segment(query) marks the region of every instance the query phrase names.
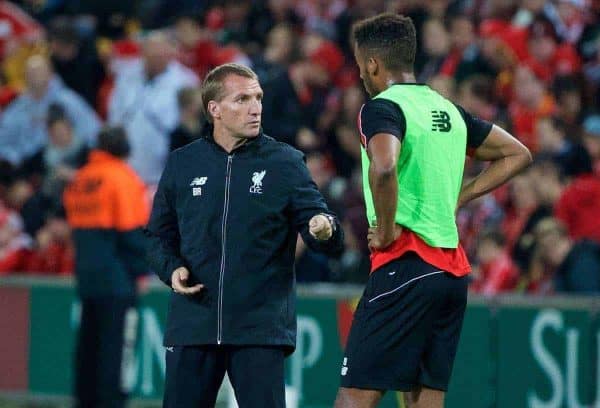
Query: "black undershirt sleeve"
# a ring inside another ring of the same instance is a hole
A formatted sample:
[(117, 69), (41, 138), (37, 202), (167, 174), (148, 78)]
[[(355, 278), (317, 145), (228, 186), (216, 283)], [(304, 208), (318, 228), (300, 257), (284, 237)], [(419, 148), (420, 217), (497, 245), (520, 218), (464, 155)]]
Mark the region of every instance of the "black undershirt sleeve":
[(488, 122), (470, 114), (459, 105), (455, 104), (463, 119), (466, 125), (467, 131), (467, 147), (473, 149), (478, 148), (484, 141), (489, 134), (492, 128), (492, 123)]
[[(406, 120), (404, 114), (399, 106), (393, 102), (385, 99), (378, 98), (368, 101), (362, 108), (359, 117), (359, 128), (363, 145), (366, 146), (371, 138), (378, 133), (386, 133), (394, 135), (402, 142), (406, 131)], [(475, 149), (481, 145), (492, 129), (492, 123), (488, 122), (468, 113), (460, 105), (455, 105), (465, 122), (467, 130), (467, 146), (472, 149)]]
[(377, 98), (368, 101), (362, 108), (359, 115), (359, 129), (361, 133), (361, 139), (364, 146), (366, 146), (371, 138), (378, 133), (386, 133), (394, 135), (402, 142), (406, 131), (406, 123), (404, 115), (400, 107), (395, 103), (385, 99)]

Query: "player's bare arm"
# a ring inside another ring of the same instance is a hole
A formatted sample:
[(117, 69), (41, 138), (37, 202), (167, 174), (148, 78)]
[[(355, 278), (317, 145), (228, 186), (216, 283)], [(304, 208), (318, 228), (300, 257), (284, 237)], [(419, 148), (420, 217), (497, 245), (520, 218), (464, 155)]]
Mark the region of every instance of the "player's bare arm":
[(395, 226), (395, 217), (397, 206), (398, 191), (397, 168), (397, 163), (400, 153), (401, 143), (397, 136), (385, 133), (378, 133), (372, 137), (368, 144), (367, 151), (370, 160), (369, 175), (369, 182), (372, 193), (377, 222), (377, 226), (369, 230), (368, 240), (370, 248), (379, 250), (387, 247), (396, 239), (399, 230)]
[(517, 174), (531, 163), (532, 159), (530, 151), (519, 141), (507, 132), (495, 124), (489, 134), (484, 141), (474, 152), (473, 157), (478, 160), (483, 161), (491, 161), (491, 165), (476, 177), (464, 185), (461, 191), (458, 202), (458, 207), (493, 190)]

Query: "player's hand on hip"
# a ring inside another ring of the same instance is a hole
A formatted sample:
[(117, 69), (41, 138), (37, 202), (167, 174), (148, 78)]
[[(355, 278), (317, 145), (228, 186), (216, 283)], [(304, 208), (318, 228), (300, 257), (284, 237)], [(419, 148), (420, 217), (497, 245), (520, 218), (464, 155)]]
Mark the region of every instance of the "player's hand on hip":
[(402, 227), (396, 225), (394, 229), (390, 233), (386, 233), (383, 229), (377, 226), (369, 228), (367, 238), (368, 242), (368, 246), (371, 251), (378, 250), (382, 250), (390, 246), (400, 235), (402, 231)]
[(172, 273), (171, 282), (172, 287), (174, 292), (185, 295), (191, 295), (199, 292), (205, 286), (201, 284), (196, 284), (192, 286), (188, 286), (187, 282), (190, 274), (187, 268), (183, 267), (179, 267)]
[(334, 229), (334, 224), (333, 217), (323, 214), (317, 214), (310, 219), (309, 224), (309, 231), (312, 236), (316, 239), (321, 241), (328, 240), (333, 235)]

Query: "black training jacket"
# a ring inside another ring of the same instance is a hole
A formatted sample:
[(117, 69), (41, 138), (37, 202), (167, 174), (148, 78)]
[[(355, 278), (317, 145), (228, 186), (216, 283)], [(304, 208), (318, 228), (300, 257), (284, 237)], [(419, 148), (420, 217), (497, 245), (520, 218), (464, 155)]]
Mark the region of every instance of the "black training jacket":
[(191, 275), (189, 285), (201, 282), (204, 286), (200, 293), (190, 296), (171, 293), (164, 342), (165, 346), (182, 345), (281, 345), (292, 351), (295, 346), (296, 329), (294, 256), (298, 231), (310, 248), (334, 255), (342, 252), (343, 234), (336, 218), (336, 231), (329, 241), (320, 242), (311, 237), (308, 231), (310, 217), (320, 213), (331, 213), (310, 175), (301, 152), (262, 133), (229, 154), (212, 140), (212, 126), (206, 126), (202, 138), (171, 153), (158, 186), (147, 231), (150, 241), (149, 262), (161, 280), (170, 286), (171, 273), (178, 267), (186, 265)]

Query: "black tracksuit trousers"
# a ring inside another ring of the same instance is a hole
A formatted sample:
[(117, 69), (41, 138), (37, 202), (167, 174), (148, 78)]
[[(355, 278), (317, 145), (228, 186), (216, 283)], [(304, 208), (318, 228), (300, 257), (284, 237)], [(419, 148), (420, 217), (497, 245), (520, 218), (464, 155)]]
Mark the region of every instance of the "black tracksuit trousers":
[(279, 347), (245, 346), (179, 346), (167, 347), (166, 356), (166, 381), (163, 408), (207, 408), (215, 406), (218, 391), (227, 372), (235, 393), (236, 399), (240, 408), (285, 408), (284, 362), (285, 356), (284, 349)]

